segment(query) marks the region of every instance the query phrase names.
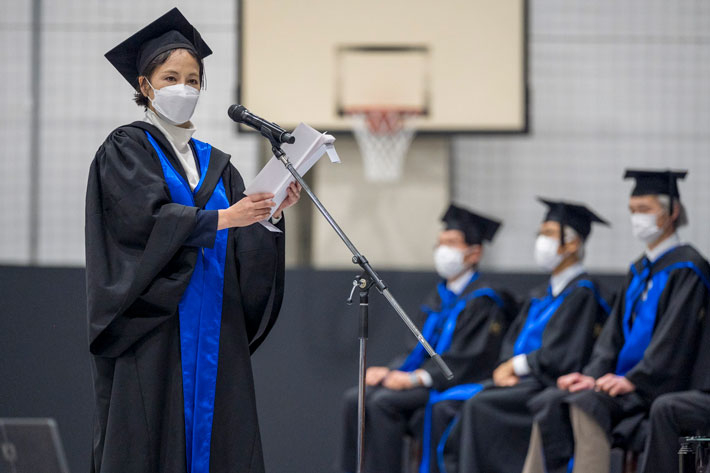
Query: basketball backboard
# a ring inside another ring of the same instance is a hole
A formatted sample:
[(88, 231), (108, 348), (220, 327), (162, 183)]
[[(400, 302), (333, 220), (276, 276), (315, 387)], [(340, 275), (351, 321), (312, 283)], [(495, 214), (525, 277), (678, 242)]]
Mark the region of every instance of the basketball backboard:
[(346, 111), (353, 109), (375, 107), (411, 108), (423, 112), (417, 123), (417, 131), (449, 133), (482, 132), (522, 132), (527, 130), (526, 87), (526, 0), (520, 0), (362, 0), (355, 2), (339, 0), (304, 0), (300, 2), (285, 2), (277, 0), (240, 0), (239, 75), (238, 101), (256, 113), (291, 129), (302, 121), (318, 129), (331, 132), (352, 130)]

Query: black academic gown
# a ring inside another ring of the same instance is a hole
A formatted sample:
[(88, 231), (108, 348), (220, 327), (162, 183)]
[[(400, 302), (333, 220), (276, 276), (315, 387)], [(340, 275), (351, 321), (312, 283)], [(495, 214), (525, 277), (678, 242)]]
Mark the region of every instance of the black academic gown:
[[(184, 172), (169, 143), (158, 129), (147, 123), (137, 122), (114, 130), (98, 150), (90, 168), (86, 201), (86, 253), (89, 338), (96, 404), (91, 472), (128, 473), (187, 472), (178, 305), (191, 276), (200, 247), (185, 245), (194, 240), (199, 209), (172, 203), (158, 156), (143, 132), (149, 130), (177, 171)], [(264, 469), (256, 411), (250, 356), (268, 334), (276, 319), (282, 302), (284, 271), (284, 238), (257, 225), (229, 230), (224, 280), (223, 301), (211, 443), (210, 472), (232, 471), (261, 473)], [(194, 201), (203, 207), (221, 176), (230, 205), (243, 197), (244, 184), (238, 171), (229, 163), (229, 156), (213, 147), (205, 180)]]
[(678, 457), (679, 437), (697, 435), (710, 436), (710, 319), (706, 310), (702, 322), (702, 334), (698, 353), (692, 373), (690, 382), (691, 390), (664, 394), (654, 400), (650, 410), (648, 432), (643, 453), (638, 471), (642, 473), (654, 473), (660, 471), (676, 471), (678, 467)]
[[(591, 280), (585, 272), (573, 279), (562, 291), (572, 289), (545, 327), (540, 348), (526, 355), (531, 372), (514, 387), (497, 387), (490, 381), (485, 384), (485, 389), (464, 403), (459, 414), (459, 419), (454, 425), (444, 451), (447, 472), (487, 473), (521, 471), (525, 460), (533, 420), (526, 404), (529, 398), (555, 383), (560, 375), (581, 369), (589, 359), (595, 340), (608, 316), (607, 312), (599, 301), (602, 291), (597, 288), (597, 295), (588, 287), (576, 287), (580, 280)], [(531, 302), (529, 299), (506, 335), (500, 358), (501, 363), (514, 357), (514, 345), (526, 321)], [(447, 406), (442, 406), (442, 415), (446, 415)]]
[[(630, 446), (639, 450), (641, 435), (639, 428), (653, 400), (665, 393), (692, 388), (691, 373), (697, 353), (704, 314), (708, 304), (708, 291), (697, 273), (687, 268), (678, 268), (671, 272), (658, 304), (651, 342), (644, 352), (643, 359), (625, 375), (637, 387), (634, 392), (613, 398), (604, 393), (591, 390), (571, 394), (552, 387), (530, 400), (529, 405), (540, 428), (548, 472), (565, 471), (569, 458), (573, 455), (574, 443), (567, 406), (574, 404), (594, 418), (609, 435), (613, 445)], [(595, 345), (590, 362), (584, 369), (584, 374), (597, 378), (615, 372), (618, 355), (624, 344), (623, 324), (625, 292), (633, 277), (630, 271), (612, 314)], [(706, 280), (710, 280), (710, 268), (701, 255), (689, 245), (682, 245), (660, 257), (651, 267), (651, 276), (676, 262), (691, 261), (698, 267)], [(641, 259), (634, 263), (641, 271)]]
[[(439, 371), (432, 359), (428, 358), (420, 366), (432, 376), (432, 389), (443, 390), (457, 384), (475, 382), (490, 376), (496, 363), (505, 332), (516, 309), (515, 301), (505, 291), (495, 291), (504, 303), (502, 308), (487, 297), (478, 297), (470, 300), (458, 317), (450, 348), (441, 355), (454, 374), (454, 380), (447, 380)], [(366, 432), (365, 472), (370, 473), (388, 473), (402, 471), (402, 443), (404, 435), (411, 432), (412, 415), (426, 405), (429, 397), (429, 389), (422, 387), (400, 391), (396, 391), (377, 386), (366, 388)], [(345, 392), (343, 414), (344, 432), (340, 458), (341, 471), (352, 472), (356, 470), (357, 424), (357, 387)], [(462, 298), (478, 289), (489, 287), (482, 277), (467, 285), (462, 294)], [(441, 310), (441, 300), (435, 289), (423, 304), (436, 311)], [(398, 357), (389, 364), (390, 369), (399, 369), (411, 350)], [(421, 310), (414, 321), (419, 328), (423, 327), (427, 314)], [(414, 349), (416, 343), (411, 343), (409, 348)]]

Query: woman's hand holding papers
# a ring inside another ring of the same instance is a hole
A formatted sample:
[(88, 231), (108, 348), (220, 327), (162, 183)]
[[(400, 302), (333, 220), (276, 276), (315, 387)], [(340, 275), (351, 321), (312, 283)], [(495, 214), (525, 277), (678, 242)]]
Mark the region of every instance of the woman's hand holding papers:
[(283, 210), (296, 204), (300, 199), (300, 193), (302, 189), (301, 185), (296, 182), (292, 182), (287, 189), (287, 196), (273, 215), (273, 218), (280, 219), (282, 215)]
[(218, 219), (218, 230), (234, 227), (243, 227), (251, 225), (268, 217), (275, 204), (272, 199), (274, 195), (270, 193), (257, 193), (245, 197), (240, 200), (228, 208), (219, 210)]

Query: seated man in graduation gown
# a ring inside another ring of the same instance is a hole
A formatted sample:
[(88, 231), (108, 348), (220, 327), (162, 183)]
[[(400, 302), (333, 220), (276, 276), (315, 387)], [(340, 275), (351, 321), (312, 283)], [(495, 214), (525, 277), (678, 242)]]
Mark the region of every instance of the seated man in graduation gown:
[[(366, 372), (366, 433), (365, 471), (369, 473), (398, 473), (402, 471), (403, 441), (412, 414), (427, 403), (430, 388), (444, 390), (454, 383), (471, 382), (489, 377), (495, 365), (505, 331), (515, 311), (515, 302), (504, 293), (491, 289), (476, 269), (483, 254), (483, 242), (492, 240), (501, 223), (451, 205), (443, 217), (445, 229), (440, 232), (438, 245), (434, 253), (436, 271), (443, 279), (425, 302), (417, 324), (425, 337), (442, 357), (456, 376), (452, 381), (447, 380), (419, 344), (387, 366), (372, 366)], [(357, 387), (345, 393), (344, 399), (344, 432), (340, 466), (343, 471), (352, 472), (356, 470), (357, 418)]]
[(679, 437), (700, 435), (706, 437), (710, 437), (710, 322), (706, 313), (703, 319), (703, 332), (690, 383), (692, 390), (664, 394), (655, 399), (651, 407), (649, 418), (649, 426), (644, 451), (640, 462), (639, 473), (672, 472), (678, 471)]
[(624, 178), (635, 178), (636, 184), (629, 201), (633, 233), (647, 245), (644, 255), (632, 264), (612, 314), (594, 348), (591, 360), (581, 373), (575, 372), (560, 377), (555, 388), (548, 389), (531, 400), (529, 406), (533, 411), (535, 422), (524, 472), (566, 472), (570, 458), (574, 457), (574, 472), (596, 473), (609, 471), (611, 440), (624, 441), (634, 434), (654, 399), (665, 393), (688, 389), (699, 342), (701, 324), (708, 302), (708, 285), (710, 269), (701, 255), (690, 245), (681, 243), (675, 230), (687, 220), (679, 198), (677, 179), (685, 177), (686, 172), (628, 170)]
[[(597, 284), (586, 272), (582, 263), (585, 243), (590, 235), (592, 223), (607, 223), (584, 205), (540, 199), (548, 207), (535, 244), (535, 259), (539, 266), (551, 273), (550, 280), (539, 296), (528, 300), (506, 335), (500, 358), (502, 362), (493, 373), (493, 379), (482, 384), (462, 406), (456, 401), (441, 402), (433, 406), (433, 424), (437, 426), (431, 448), (437, 447), (431, 454), (430, 471), (494, 473), (520, 471), (524, 462), (533, 421), (526, 404), (530, 397), (552, 385), (560, 375), (583, 367), (591, 354), (595, 339), (608, 316), (610, 309)], [(456, 420), (448, 424), (459, 406), (460, 411)]]

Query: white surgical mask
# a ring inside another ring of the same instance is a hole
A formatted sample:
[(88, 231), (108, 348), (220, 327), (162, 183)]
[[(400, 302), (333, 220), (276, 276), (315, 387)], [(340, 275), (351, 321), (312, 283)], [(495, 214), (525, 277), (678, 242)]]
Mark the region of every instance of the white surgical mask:
[(632, 232), (635, 237), (647, 244), (650, 244), (659, 238), (663, 232), (663, 229), (657, 226), (657, 215), (653, 213), (632, 213), (631, 218)]
[(539, 235), (536, 239), (534, 253), (534, 257), (536, 264), (546, 271), (551, 272), (561, 263), (564, 258), (564, 255), (558, 253), (560, 242), (558, 238), (551, 237), (543, 235)]
[(148, 80), (149, 86), (153, 89), (154, 97), (151, 101), (153, 107), (160, 117), (174, 125), (180, 125), (189, 121), (193, 114), (200, 96), (200, 90), (185, 84), (177, 84), (164, 87), (156, 90)]
[(450, 246), (440, 245), (434, 250), (434, 257), (436, 270), (439, 276), (447, 280), (464, 272), (466, 265), (464, 262), (464, 251)]

